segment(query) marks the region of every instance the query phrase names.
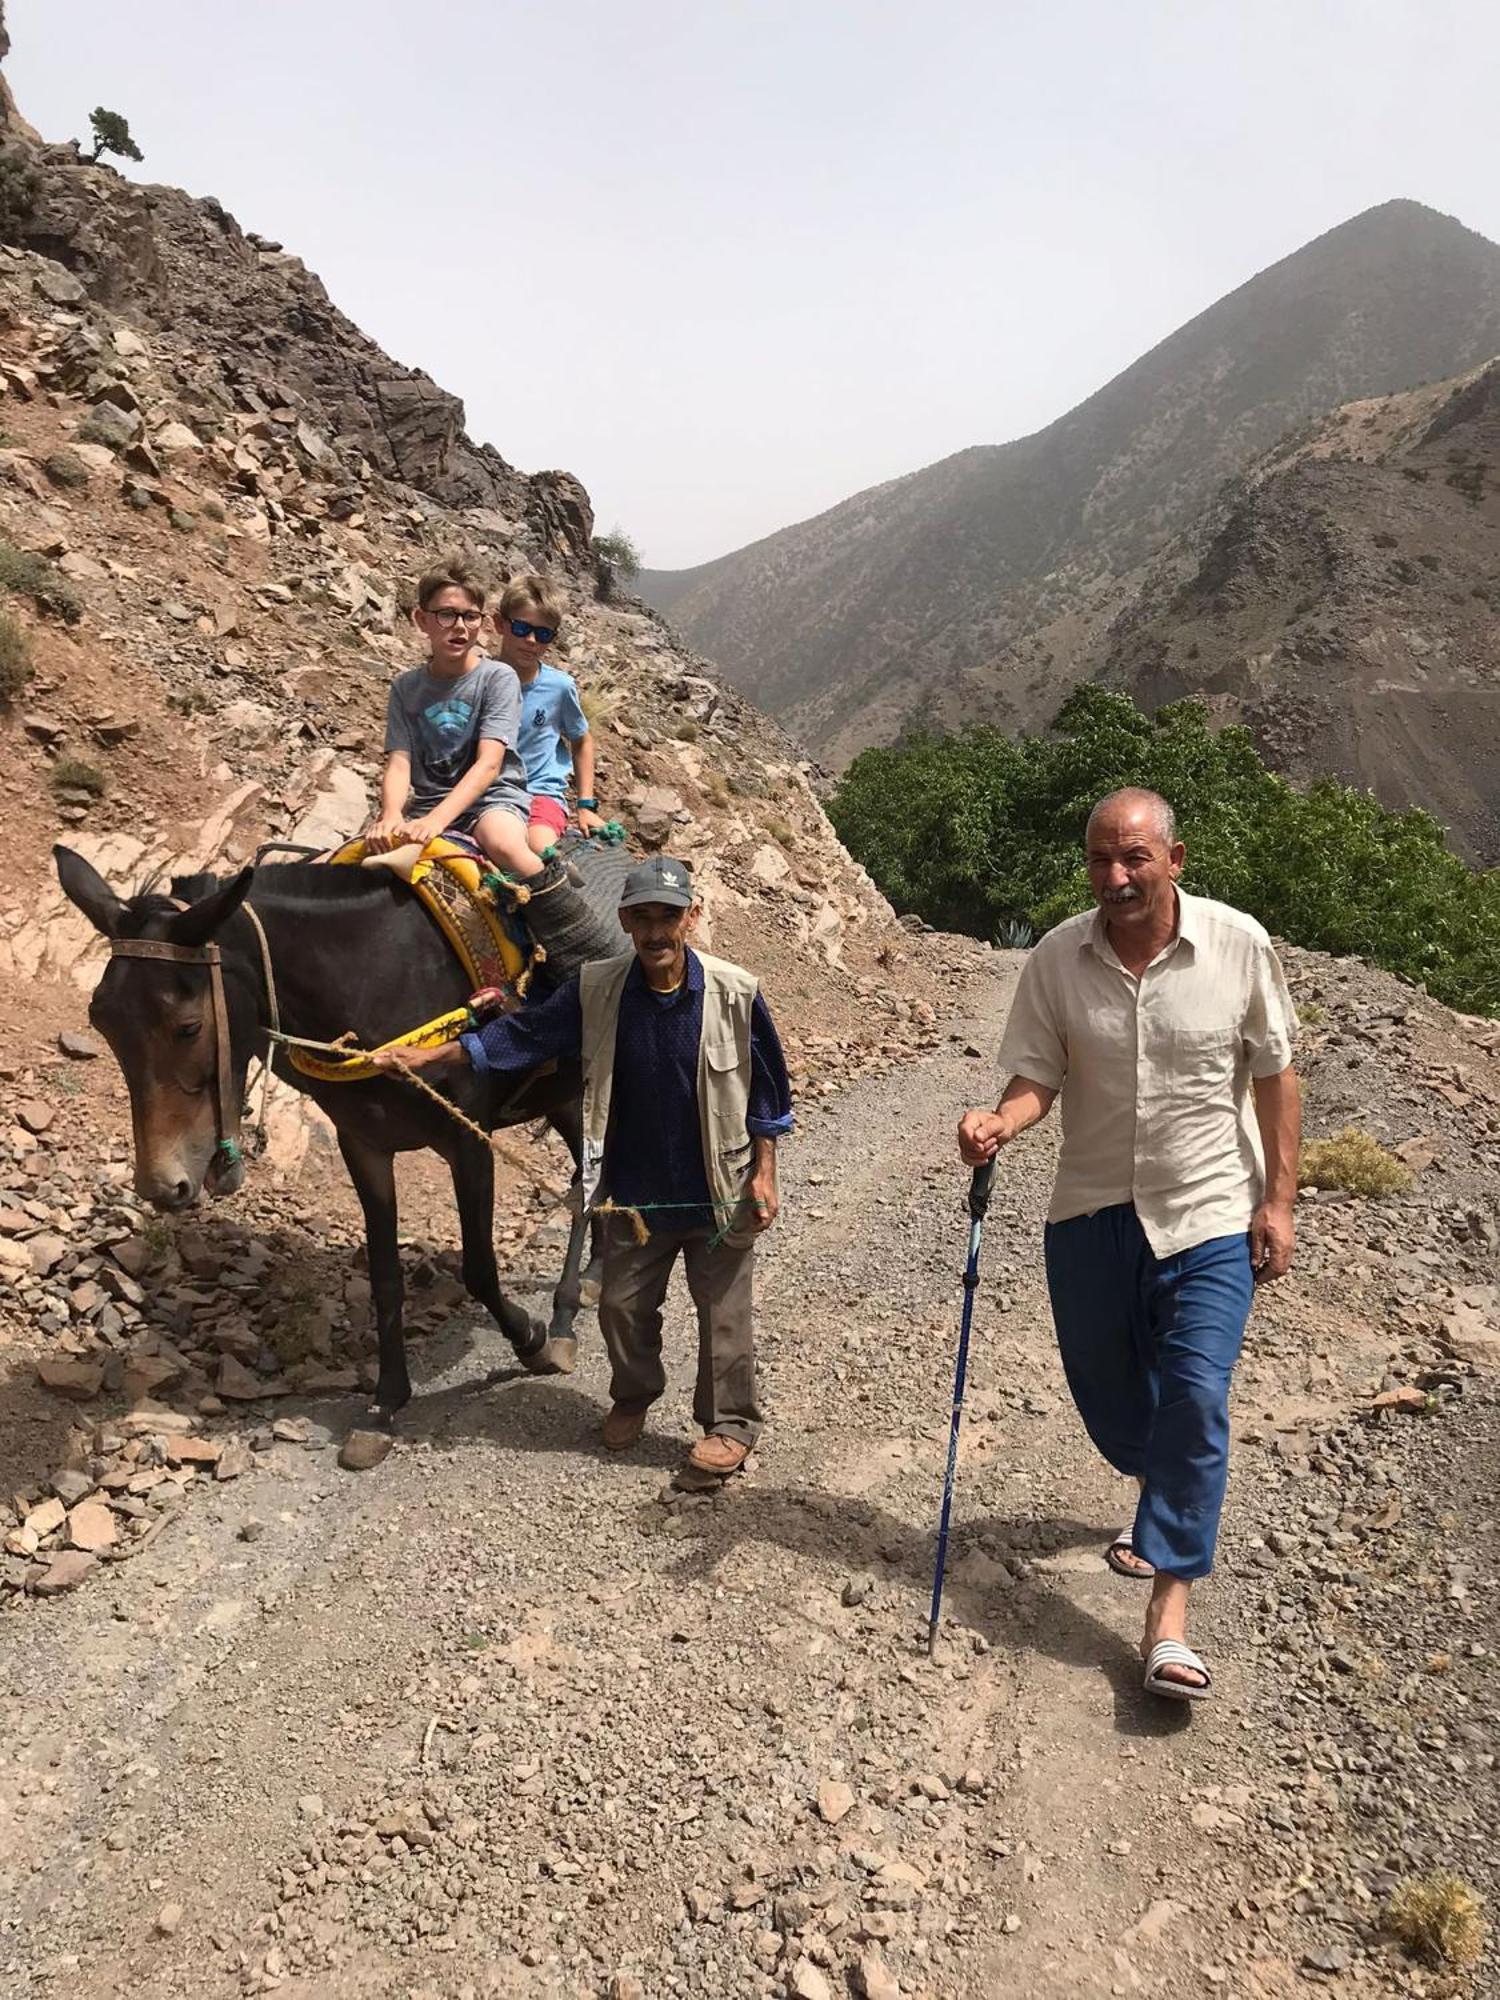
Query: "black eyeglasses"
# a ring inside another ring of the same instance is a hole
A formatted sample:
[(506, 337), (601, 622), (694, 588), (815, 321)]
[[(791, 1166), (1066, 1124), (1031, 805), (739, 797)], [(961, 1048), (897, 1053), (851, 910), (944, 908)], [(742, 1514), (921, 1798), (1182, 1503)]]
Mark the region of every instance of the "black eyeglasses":
[(512, 618), (509, 622), (509, 629), (512, 635), (519, 639), (534, 638), (538, 644), (549, 645), (557, 636), (556, 628), (531, 623), (525, 620)]
[(477, 625), (482, 622), (484, 613), (477, 609), (462, 609), (450, 607), (441, 607), (427, 613), (445, 628), (450, 628), (460, 621), (467, 625)]

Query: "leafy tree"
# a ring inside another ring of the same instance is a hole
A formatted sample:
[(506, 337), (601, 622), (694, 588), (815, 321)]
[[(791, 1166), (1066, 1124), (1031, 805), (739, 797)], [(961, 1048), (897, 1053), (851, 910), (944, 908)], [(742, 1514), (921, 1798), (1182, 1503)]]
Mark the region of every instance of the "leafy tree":
[(895, 904), (943, 927), (990, 938), (1007, 925), (1048, 927), (1091, 903), (1081, 847), (1088, 811), (1102, 794), (1126, 784), (1147, 786), (1171, 800), (1188, 846), (1184, 886), (1251, 911), (1275, 934), (1309, 947), (1361, 957), (1422, 982), (1439, 998), (1468, 1011), (1500, 1014), (1500, 871), (1474, 872), (1446, 848), (1441, 827), (1424, 811), (1388, 812), (1372, 796), (1324, 779), (1301, 791), (1263, 765), (1244, 727), (1213, 730), (1200, 703), (1180, 701), (1148, 717), (1122, 694), (1085, 685), (1066, 702), (1049, 737), (1010, 737), (982, 725), (945, 740), (923, 735), (857, 757), (829, 805), (839, 835)]
[(96, 163), (105, 151), (138, 162), (145, 157), (131, 136), (127, 120), (120, 114), (98, 106), (89, 114), (95, 142), (94, 149), (89, 158)]
[(640, 552), (631, 538), (617, 527), (608, 534), (594, 537), (590, 546), (598, 592), (602, 601), (608, 601), (615, 587), (632, 582), (643, 566)]

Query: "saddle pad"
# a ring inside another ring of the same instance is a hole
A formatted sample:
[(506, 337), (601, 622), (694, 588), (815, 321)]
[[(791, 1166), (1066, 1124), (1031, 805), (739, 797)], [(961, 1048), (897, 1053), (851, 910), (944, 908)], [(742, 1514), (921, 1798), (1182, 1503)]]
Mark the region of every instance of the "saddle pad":
[(330, 855), (332, 865), (387, 866), (407, 882), (457, 954), (473, 990), (501, 987), (521, 997), (525, 992), (536, 951), (530, 939), (497, 904), (482, 882), (488, 866), (470, 843), (440, 835), (419, 849), (414, 843), (385, 854), (367, 855), (361, 838), (350, 841)]

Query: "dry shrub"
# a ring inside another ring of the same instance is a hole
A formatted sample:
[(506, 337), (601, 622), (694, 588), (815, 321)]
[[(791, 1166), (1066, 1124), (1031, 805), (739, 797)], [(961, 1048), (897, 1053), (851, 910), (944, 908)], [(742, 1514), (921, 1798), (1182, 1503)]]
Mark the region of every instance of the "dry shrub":
[(63, 756), (54, 766), (50, 777), (54, 790), (87, 792), (95, 797), (101, 797), (107, 789), (107, 778), (103, 771), (84, 760), (71, 756)]
[(76, 624), (82, 617), (83, 607), (81, 598), (68, 580), (40, 555), (0, 539), (0, 587), (31, 598), (43, 612), (60, 618), (68, 624)]
[(1406, 1878), (1394, 1890), (1385, 1914), (1384, 1927), (1410, 1953), (1434, 1966), (1470, 1966), (1477, 1962), (1483, 1949), (1486, 1931), (1481, 1900), (1472, 1886), (1455, 1874), (1440, 1872), (1420, 1878)]
[(591, 730), (600, 730), (608, 726), (618, 711), (621, 698), (620, 691), (612, 685), (579, 686), (580, 705)]
[(31, 680), (33, 672), (28, 635), (23, 625), (8, 612), (0, 607), (0, 707), (7, 707), (17, 699)]
[(1369, 1134), (1349, 1126), (1331, 1138), (1305, 1143), (1300, 1154), (1298, 1174), (1299, 1185), (1325, 1189), (1340, 1189), (1366, 1196), (1377, 1197), (1405, 1191), (1412, 1183), (1411, 1170)]

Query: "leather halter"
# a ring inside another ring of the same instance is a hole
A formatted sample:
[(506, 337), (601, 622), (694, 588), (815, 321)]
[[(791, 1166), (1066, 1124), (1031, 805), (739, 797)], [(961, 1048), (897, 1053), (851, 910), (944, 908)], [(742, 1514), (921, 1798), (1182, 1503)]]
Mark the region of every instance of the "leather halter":
[(239, 1141), (240, 1117), (234, 1110), (231, 1046), (223, 980), (221, 948), (214, 940), (199, 946), (188, 946), (161, 940), (110, 938), (110, 956), (179, 964), (205, 965), (209, 968), (211, 1001), (216, 1042), (215, 1095), (214, 1113), (217, 1138), (216, 1151), (224, 1154), (232, 1165), (243, 1160)]

